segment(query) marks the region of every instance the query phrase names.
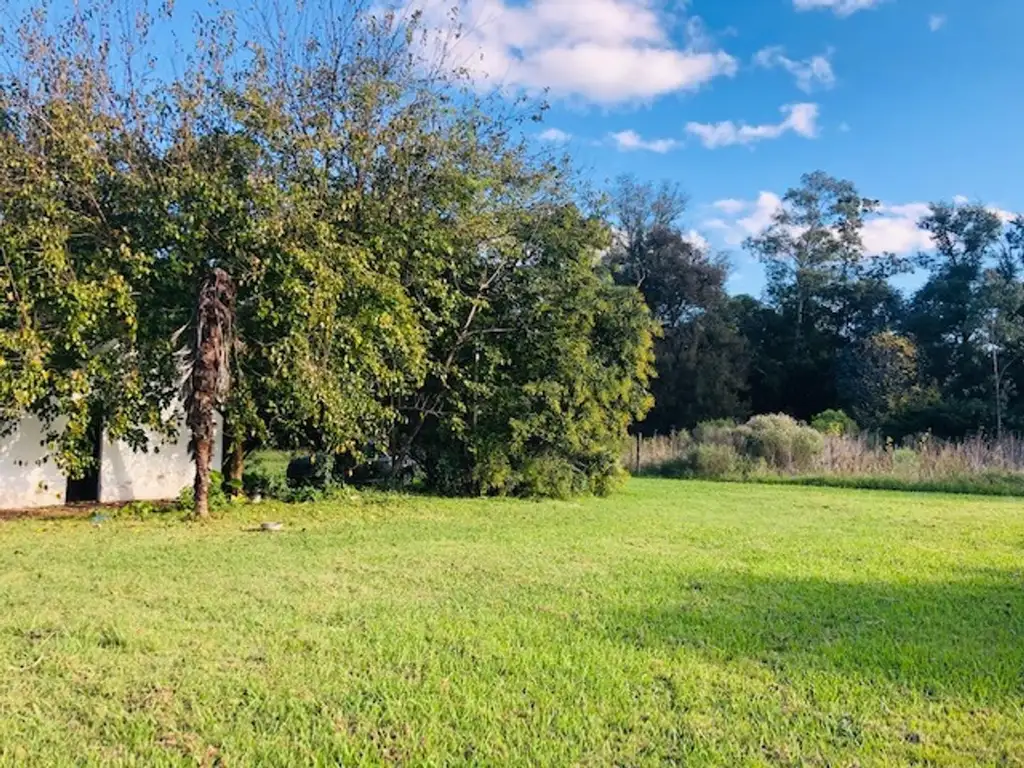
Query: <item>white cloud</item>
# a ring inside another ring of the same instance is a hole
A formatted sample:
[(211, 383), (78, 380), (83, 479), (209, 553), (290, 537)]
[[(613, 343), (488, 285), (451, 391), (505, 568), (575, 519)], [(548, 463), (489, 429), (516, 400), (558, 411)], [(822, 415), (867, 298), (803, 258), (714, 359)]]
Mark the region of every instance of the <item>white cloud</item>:
[(713, 218), (704, 222), (705, 229), (719, 231), (725, 243), (731, 246), (741, 245), (746, 238), (761, 233), (770, 225), (775, 214), (782, 206), (782, 199), (772, 192), (762, 191), (754, 202), (733, 199), (721, 200), (714, 203), (713, 207), (726, 214), (727, 218)]
[(609, 134), (611, 140), (620, 151), (635, 151), (640, 150), (663, 154), (668, 152), (678, 147), (681, 143), (673, 139), (660, 139), (646, 140), (632, 129), (620, 132)]
[(713, 124), (688, 123), (686, 127), (687, 132), (698, 137), (707, 148), (711, 149), (735, 145), (746, 145), (765, 140), (777, 139), (790, 131), (804, 138), (816, 138), (818, 134), (817, 119), (820, 111), (817, 104), (805, 104), (785, 105), (780, 111), (786, 116), (781, 123), (750, 126), (744, 123), (736, 124), (732, 120)]
[(654, 0), (533, 0), (514, 4), (509, 0), (461, 0), (461, 28), (456, 36), (449, 31), (451, 0), (404, 0), (406, 11), (423, 10), (426, 25), (435, 31), (427, 38), (434, 55), (443, 55), (449, 65), (463, 67), (483, 87), (499, 87), (536, 92), (547, 88), (552, 95), (609, 105), (649, 100), (670, 93), (696, 90), (718, 77), (736, 74), (737, 61), (723, 50), (714, 47), (697, 18), (690, 18), (685, 26), (686, 43), (675, 42), (669, 30), (680, 20), (657, 9), (662, 5)]
[(710, 243), (701, 233), (694, 229), (690, 229), (689, 231), (683, 234), (683, 239), (690, 243), (701, 251), (706, 251), (710, 249)]
[(830, 48), (822, 54), (816, 55), (804, 60), (794, 60), (787, 57), (783, 46), (773, 46), (762, 49), (754, 57), (754, 65), (767, 69), (782, 68), (794, 77), (798, 88), (807, 93), (813, 92), (815, 88), (828, 89), (834, 87), (836, 80), (831, 61), (834, 51)]
[(885, 253), (893, 253), (899, 255), (910, 255), (933, 248), (933, 241), (930, 234), (919, 228), (919, 221), (931, 211), (927, 203), (912, 203), (902, 205), (881, 205), (877, 212), (866, 220), (861, 235), (865, 250), (869, 255), (879, 255)]
[[(929, 212), (928, 204), (913, 203), (906, 205), (881, 206), (877, 214), (868, 218), (862, 231), (862, 236), (866, 251), (873, 255), (889, 252), (905, 255), (928, 249), (932, 244), (930, 236), (918, 228), (918, 221)], [(756, 200), (748, 201), (731, 199), (719, 201), (713, 204), (714, 208), (727, 214), (704, 222), (704, 228), (719, 232), (726, 245), (735, 246), (741, 245), (746, 238), (760, 234), (771, 225), (774, 216), (782, 206), (782, 199), (773, 192), (761, 191)]]
[[(881, 205), (876, 214), (866, 221), (862, 236), (866, 251), (872, 255), (888, 252), (904, 255), (930, 250), (934, 245), (931, 235), (918, 227), (920, 220), (929, 214), (931, 209), (928, 203), (919, 202), (901, 205)], [(1016, 214), (994, 206), (989, 206), (988, 210), (1005, 223), (1012, 221)], [(958, 195), (952, 199), (955, 206), (967, 205), (971, 202), (964, 196)]]
[(743, 232), (749, 235), (754, 235), (764, 231), (771, 223), (775, 215), (782, 206), (782, 199), (774, 193), (762, 191), (753, 205), (749, 214), (738, 221), (739, 226)]
[(947, 17), (944, 15), (938, 14), (934, 14), (929, 16), (928, 24), (929, 28), (932, 32), (936, 32), (943, 28), (947, 21)]
[(542, 141), (554, 143), (566, 143), (572, 139), (572, 134), (566, 132), (556, 128), (549, 128), (538, 134), (538, 138)]
[(746, 208), (747, 203), (743, 201), (735, 199), (726, 199), (724, 200), (716, 201), (713, 206), (727, 215), (735, 215), (742, 211)]
[(840, 17), (846, 17), (859, 11), (875, 8), (882, 4), (886, 0), (793, 0), (794, 6), (798, 11), (818, 10), (822, 9), (831, 10)]

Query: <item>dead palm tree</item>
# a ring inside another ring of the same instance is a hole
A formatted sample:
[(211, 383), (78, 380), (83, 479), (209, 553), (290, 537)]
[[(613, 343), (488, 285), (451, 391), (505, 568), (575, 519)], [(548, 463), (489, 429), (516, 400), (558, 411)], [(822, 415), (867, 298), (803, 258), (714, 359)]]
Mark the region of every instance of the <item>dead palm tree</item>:
[(191, 371), (186, 380), (186, 401), (187, 422), (192, 434), (192, 449), (196, 467), (194, 490), (194, 515), (198, 518), (207, 518), (209, 514), (210, 468), (216, 434), (215, 411), (224, 404), (230, 390), (231, 372), (231, 354), (234, 344), (234, 328), (236, 289), (230, 276), (223, 269), (213, 268), (205, 278), (198, 294), (194, 343), (191, 356)]

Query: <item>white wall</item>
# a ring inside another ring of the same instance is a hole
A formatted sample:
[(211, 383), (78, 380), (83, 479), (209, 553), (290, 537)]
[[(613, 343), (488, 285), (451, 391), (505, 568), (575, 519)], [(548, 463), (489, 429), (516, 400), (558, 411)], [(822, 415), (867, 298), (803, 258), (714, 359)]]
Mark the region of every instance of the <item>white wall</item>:
[[(167, 440), (153, 433), (148, 433), (149, 443), (147, 452), (134, 452), (129, 444), (119, 441), (112, 441), (105, 436), (101, 446), (101, 462), (99, 484), (99, 500), (103, 503), (125, 502), (135, 500), (164, 500), (176, 498), (183, 488), (193, 486), (195, 474), (194, 465), (189, 449), (190, 433), (184, 422), (184, 416), (178, 408), (178, 440)], [(222, 465), (222, 418), (217, 414), (214, 447), (211, 468), (220, 472)]]
[(42, 444), (45, 438), (45, 431), (41, 422), (34, 417), (25, 417), (17, 426), (12, 434), (0, 438), (0, 509), (15, 509), (61, 505), (65, 500), (67, 480), (51, 458), (43, 462), (50, 451)]

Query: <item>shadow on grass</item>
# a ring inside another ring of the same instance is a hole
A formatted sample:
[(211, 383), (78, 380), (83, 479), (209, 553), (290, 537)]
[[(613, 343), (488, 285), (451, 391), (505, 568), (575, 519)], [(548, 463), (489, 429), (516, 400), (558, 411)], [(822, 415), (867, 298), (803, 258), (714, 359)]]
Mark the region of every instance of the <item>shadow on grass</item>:
[(1024, 702), (1024, 579), (1021, 572), (983, 571), (966, 574), (962, 580), (933, 583), (862, 583), (766, 578), (753, 575), (710, 573), (700, 576), (689, 575), (679, 583), (675, 603), (619, 610), (606, 625), (619, 640), (638, 647), (687, 648), (724, 661), (750, 659), (782, 674), (811, 670), (832, 672), (868, 685), (886, 682), (927, 697), (963, 696), (980, 702), (1009, 698)]

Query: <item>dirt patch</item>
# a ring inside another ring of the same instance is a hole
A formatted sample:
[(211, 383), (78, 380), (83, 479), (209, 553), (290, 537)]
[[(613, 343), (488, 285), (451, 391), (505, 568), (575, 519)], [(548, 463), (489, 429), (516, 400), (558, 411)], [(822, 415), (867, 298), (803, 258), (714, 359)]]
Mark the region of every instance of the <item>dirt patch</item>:
[[(0, 522), (27, 519), (32, 519), (46, 521), (69, 519), (89, 518), (96, 514), (113, 513), (134, 502), (124, 502), (113, 504), (106, 504), (95, 502), (83, 502), (61, 506), (15, 509), (0, 509)], [(175, 503), (169, 500), (165, 501), (146, 502), (161, 510), (170, 507)]]

